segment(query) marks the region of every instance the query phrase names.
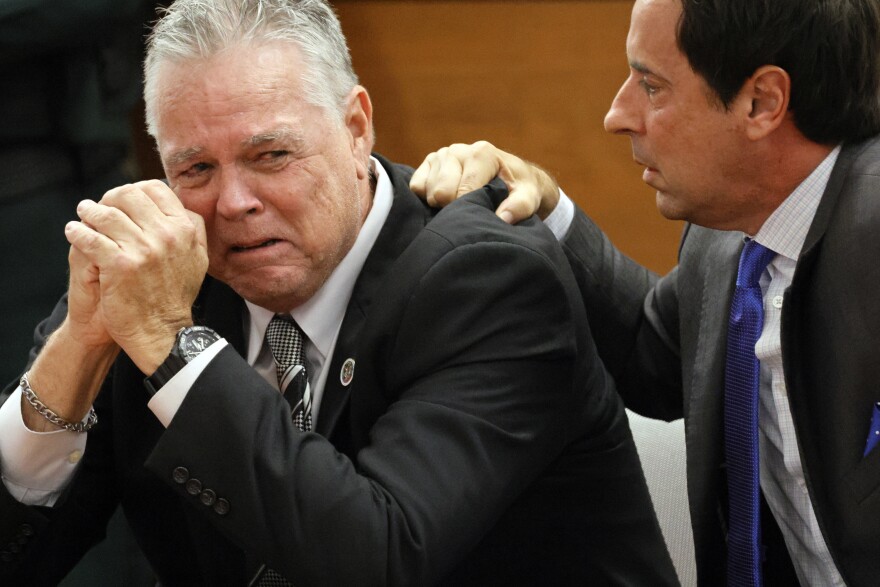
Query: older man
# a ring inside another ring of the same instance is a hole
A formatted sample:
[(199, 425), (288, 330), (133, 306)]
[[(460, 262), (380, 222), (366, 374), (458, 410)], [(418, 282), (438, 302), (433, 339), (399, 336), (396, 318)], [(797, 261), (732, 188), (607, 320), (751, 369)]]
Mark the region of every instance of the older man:
[[(663, 216), (689, 221), (681, 246), (678, 267), (660, 280), (619, 253), (583, 214), (576, 213), (564, 243), (579, 280), (599, 350), (629, 406), (643, 414), (670, 419), (684, 417), (687, 431), (688, 483), (699, 579), (705, 585), (877, 585), (880, 578), (880, 366), (877, 356), (880, 332), (878, 252), (880, 248), (880, 6), (875, 0), (805, 2), (798, 0), (636, 0), (626, 45), (630, 71), (605, 120), (606, 130), (628, 136), (645, 181), (657, 190), (656, 203)], [(414, 178), (417, 185), (431, 179), (431, 198), (442, 200), (455, 193), (463, 168), (466, 184), (498, 173), (522, 189), (498, 213), (513, 220), (537, 209), (542, 193), (544, 210), (553, 210), (559, 194), (545, 173), (484, 143), (475, 147), (457, 146), (432, 157)], [(565, 198), (553, 214), (571, 214), (571, 204)]]
[(0, 495), (0, 577), (6, 583), (53, 584), (101, 534), (108, 515), (119, 500), (163, 584), (245, 584), (348, 585), (674, 583), (674, 572), (662, 542), (621, 406), (595, 352), (575, 284), (562, 252), (539, 222), (514, 230), (493, 216), (490, 187), (436, 216), (407, 191), (410, 170), (370, 155), (373, 139), (370, 98), (355, 78), (339, 25), (327, 3), (318, 0), (176, 1), (152, 33), (145, 69), (147, 114), (171, 187), (151, 181), (110, 191), (98, 202), (84, 201), (66, 231), (71, 246), (69, 294), (39, 328), (31, 365), (0, 411), (0, 459), (5, 490)]

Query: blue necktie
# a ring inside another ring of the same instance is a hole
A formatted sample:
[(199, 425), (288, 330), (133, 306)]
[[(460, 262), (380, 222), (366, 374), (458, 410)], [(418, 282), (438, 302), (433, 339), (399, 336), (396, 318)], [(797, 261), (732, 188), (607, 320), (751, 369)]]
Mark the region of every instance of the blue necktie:
[(759, 362), (755, 354), (755, 346), (763, 327), (762, 293), (759, 284), (760, 276), (776, 253), (750, 239), (745, 243), (740, 260), (735, 292), (731, 303), (727, 344), (724, 401), (724, 424), (729, 496), (728, 563), (728, 586), (761, 586), (760, 491), (759, 480), (758, 413)]

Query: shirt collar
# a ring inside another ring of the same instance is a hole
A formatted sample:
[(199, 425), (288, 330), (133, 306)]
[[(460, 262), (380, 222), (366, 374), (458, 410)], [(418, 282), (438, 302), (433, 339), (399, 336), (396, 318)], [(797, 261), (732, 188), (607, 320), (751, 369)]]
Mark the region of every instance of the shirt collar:
[[(389, 176), (377, 159), (370, 157), (376, 177), (376, 186), (371, 208), (353, 246), (322, 286), (309, 300), (292, 311), (291, 315), (324, 360), (329, 356), (346, 311), (356, 281), (371, 250), (374, 245), (391, 209), (393, 197), (393, 189)], [(260, 351), (267, 327), (274, 313), (245, 300), (251, 321), (248, 327), (248, 362), (254, 364)]]
[(820, 202), (841, 149), (838, 144), (813, 171), (781, 204), (764, 223), (754, 238), (759, 243), (785, 257), (797, 261)]

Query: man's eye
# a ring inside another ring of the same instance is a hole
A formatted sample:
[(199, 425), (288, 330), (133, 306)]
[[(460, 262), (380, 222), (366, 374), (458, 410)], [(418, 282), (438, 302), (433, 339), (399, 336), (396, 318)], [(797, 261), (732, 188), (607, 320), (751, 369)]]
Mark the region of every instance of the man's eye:
[(651, 84), (644, 78), (639, 80), (639, 85), (641, 86), (648, 96), (652, 96), (658, 91), (658, 87)]
[(284, 157), (288, 155), (290, 151), (282, 150), (274, 150), (261, 153), (258, 158), (260, 160), (267, 161), (271, 161), (279, 159)]
[(206, 171), (210, 168), (210, 165), (206, 163), (196, 163), (183, 171), (180, 175), (186, 177), (194, 177)]

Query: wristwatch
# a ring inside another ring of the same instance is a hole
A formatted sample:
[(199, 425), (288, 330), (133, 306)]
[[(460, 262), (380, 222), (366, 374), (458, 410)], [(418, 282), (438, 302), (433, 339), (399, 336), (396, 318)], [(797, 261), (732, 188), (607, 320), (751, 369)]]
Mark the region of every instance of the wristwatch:
[(144, 379), (144, 384), (148, 392), (153, 395), (162, 387), (177, 373), (203, 351), (215, 342), (221, 339), (220, 335), (212, 329), (202, 326), (187, 326), (178, 331), (175, 343), (169, 355), (153, 374)]

